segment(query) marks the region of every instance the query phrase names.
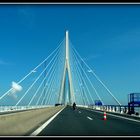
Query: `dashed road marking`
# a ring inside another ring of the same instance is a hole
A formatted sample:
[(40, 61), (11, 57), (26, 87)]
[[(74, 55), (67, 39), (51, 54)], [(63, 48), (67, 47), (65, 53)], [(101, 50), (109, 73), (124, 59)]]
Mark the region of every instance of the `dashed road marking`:
[(87, 116), (87, 118), (90, 120), (94, 120), (92, 118)]

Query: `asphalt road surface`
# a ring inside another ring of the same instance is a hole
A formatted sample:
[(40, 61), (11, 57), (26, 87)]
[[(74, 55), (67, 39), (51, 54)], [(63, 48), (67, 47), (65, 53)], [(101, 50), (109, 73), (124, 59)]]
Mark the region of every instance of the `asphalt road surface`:
[(97, 112), (93, 110), (78, 108), (75, 110), (74, 110), (70, 107), (66, 107), (49, 125), (38, 134), (40, 136), (140, 136), (140, 122), (137, 122), (121, 118), (113, 116), (111, 116), (107, 114), (107, 120), (103, 120), (103, 113)]

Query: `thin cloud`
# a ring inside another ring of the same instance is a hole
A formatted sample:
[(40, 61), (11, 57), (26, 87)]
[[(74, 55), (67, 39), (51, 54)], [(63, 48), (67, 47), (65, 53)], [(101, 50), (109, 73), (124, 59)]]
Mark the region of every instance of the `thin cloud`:
[(0, 65), (12, 65), (12, 64), (2, 60), (0, 60)]
[(8, 63), (2, 60), (0, 60), (0, 65), (7, 65)]
[(30, 29), (32, 29), (35, 22), (35, 14), (31, 11), (29, 7), (21, 7), (17, 9), (17, 13), (19, 21), (21, 25), (26, 27)]
[(99, 58), (101, 55), (99, 54), (93, 54), (95, 55), (90, 55), (87, 57), (82, 59), (86, 60), (84, 61), (89, 61), (93, 59)]

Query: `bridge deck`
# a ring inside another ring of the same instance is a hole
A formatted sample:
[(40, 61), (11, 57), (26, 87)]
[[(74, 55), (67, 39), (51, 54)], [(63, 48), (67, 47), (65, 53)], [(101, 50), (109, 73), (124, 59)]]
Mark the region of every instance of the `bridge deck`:
[(109, 115), (107, 115), (107, 121), (103, 120), (103, 114), (99, 112), (93, 111), (87, 109), (77, 108), (77, 110), (73, 111), (71, 107), (66, 107), (49, 125), (38, 134), (40, 136), (140, 136), (140, 122), (137, 122), (121, 118)]

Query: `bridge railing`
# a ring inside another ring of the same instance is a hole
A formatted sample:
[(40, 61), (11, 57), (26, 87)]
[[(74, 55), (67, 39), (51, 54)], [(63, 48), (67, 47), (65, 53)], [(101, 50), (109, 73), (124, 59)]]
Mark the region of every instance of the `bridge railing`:
[(124, 114), (128, 114), (128, 106), (126, 105), (121, 106), (119, 105), (103, 105), (99, 106), (93, 105), (88, 107), (96, 110), (106, 111), (111, 112)]
[(48, 105), (42, 105), (38, 106), (0, 106), (0, 112), (9, 112), (16, 111), (25, 110), (36, 109), (40, 108), (51, 107)]

